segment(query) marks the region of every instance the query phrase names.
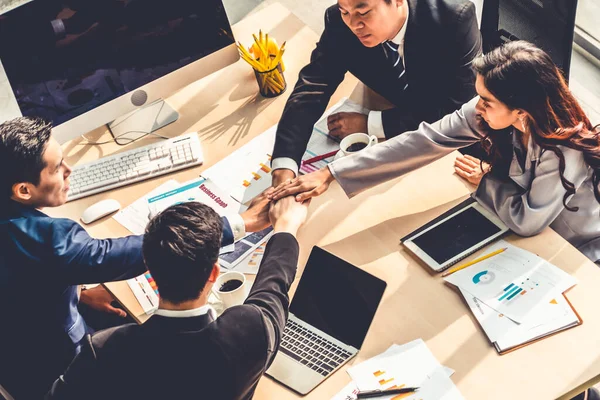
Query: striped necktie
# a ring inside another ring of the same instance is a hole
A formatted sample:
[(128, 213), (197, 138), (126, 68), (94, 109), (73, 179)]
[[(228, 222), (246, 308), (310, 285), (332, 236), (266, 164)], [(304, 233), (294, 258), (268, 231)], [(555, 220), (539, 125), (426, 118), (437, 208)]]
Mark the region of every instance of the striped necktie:
[(392, 65), (397, 74), (404, 91), (408, 86), (406, 79), (404, 65), (402, 58), (399, 53), (398, 49), (399, 45), (391, 41), (385, 41), (384, 45), (389, 61)]

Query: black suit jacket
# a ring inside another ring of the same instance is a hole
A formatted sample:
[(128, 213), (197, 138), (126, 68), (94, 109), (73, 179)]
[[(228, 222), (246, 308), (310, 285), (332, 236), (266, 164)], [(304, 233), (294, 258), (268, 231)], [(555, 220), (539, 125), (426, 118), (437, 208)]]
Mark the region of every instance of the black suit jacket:
[(251, 399), (257, 383), (275, 356), (287, 318), (289, 300), (287, 292), (295, 276), (299, 248), (296, 239), (288, 233), (278, 233), (271, 238), (266, 248), (264, 258), (250, 294), (243, 305), (230, 308), (214, 321), (208, 314), (199, 317), (177, 318), (154, 316), (142, 326), (131, 324), (102, 331), (88, 338), (88, 342), (63, 375), (54, 384), (46, 399), (179, 399)]
[(308, 143), (314, 124), (323, 113), (333, 93), (349, 71), (369, 87), (393, 103), (396, 107), (381, 113), (386, 137), (393, 137), (405, 131), (415, 129), (421, 121), (433, 122), (454, 111), (475, 96), (475, 74), (471, 68), (471, 61), (481, 53), (481, 36), (478, 29), (474, 4), (467, 0), (408, 0), (409, 12), (404, 44), (404, 59), (408, 87), (405, 92), (388, 58), (383, 44), (371, 48), (365, 47), (344, 23), (337, 5), (328, 8), (325, 14), (325, 29), (311, 56), (311, 61), (300, 72), (298, 81), (285, 106), (277, 131), (274, 153), (274, 158), (289, 157), (299, 163)]

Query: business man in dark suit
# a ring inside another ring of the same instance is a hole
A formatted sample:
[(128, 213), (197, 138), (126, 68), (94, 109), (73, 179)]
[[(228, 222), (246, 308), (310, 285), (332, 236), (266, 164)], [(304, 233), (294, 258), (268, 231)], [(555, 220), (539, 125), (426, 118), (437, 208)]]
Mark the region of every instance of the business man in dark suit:
[(454, 111), (475, 96), (475, 75), (470, 66), (473, 59), (481, 53), (481, 36), (478, 29), (474, 4), (467, 0), (338, 0), (338, 4), (327, 9), (325, 15), (325, 29), (311, 56), (310, 63), (301, 70), (298, 81), (287, 102), (278, 126), (272, 164), (273, 170), (274, 186), (297, 175), (298, 167), (315, 123), (324, 111), (333, 93), (344, 78), (345, 72), (350, 72), (370, 88), (391, 102), (396, 107), (382, 112), (373, 111), (367, 116), (356, 113), (339, 113), (329, 117), (328, 126), (331, 135), (341, 137), (357, 132), (366, 132), (384, 139), (393, 137), (405, 131), (415, 129), (421, 121), (433, 122)]
[[(111, 323), (126, 323), (124, 311), (111, 305), (112, 297), (101, 287), (82, 291), (80, 295), (77, 285), (126, 279), (143, 273), (146, 269), (142, 256), (142, 235), (102, 240), (91, 238), (81, 226), (73, 220), (52, 218), (37, 209), (44, 207), (56, 207), (65, 203), (69, 185), (70, 166), (63, 159), (61, 146), (51, 137), (51, 125), (39, 119), (17, 118), (0, 125), (0, 254), (0, 313), (2, 325), (0, 332), (0, 384), (17, 399), (35, 399), (42, 398), (58, 375), (63, 372), (79, 349), (84, 335), (99, 327), (88, 325), (79, 310), (85, 306), (88, 316), (96, 310), (112, 313), (117, 321)], [(268, 225), (268, 201), (263, 198), (241, 216), (231, 216), (230, 221), (224, 220), (223, 244), (229, 244), (249, 231), (261, 230)]]
[(267, 245), (258, 275), (244, 304), (228, 308), (218, 319), (207, 300), (220, 269), (217, 261), (221, 234), (221, 221), (213, 209), (198, 203), (187, 203), (170, 207), (153, 219), (147, 228), (143, 248), (144, 259), (158, 286), (160, 297), (159, 310), (145, 325), (129, 324), (99, 332), (88, 338), (83, 349), (66, 371), (54, 384), (46, 399), (179, 399), (251, 399), (260, 378), (271, 363), (277, 351), (288, 313), (288, 290), (294, 279), (299, 250), (295, 236), (307, 213), (307, 205), (295, 202), (292, 196), (273, 204), (270, 214), (275, 233)]

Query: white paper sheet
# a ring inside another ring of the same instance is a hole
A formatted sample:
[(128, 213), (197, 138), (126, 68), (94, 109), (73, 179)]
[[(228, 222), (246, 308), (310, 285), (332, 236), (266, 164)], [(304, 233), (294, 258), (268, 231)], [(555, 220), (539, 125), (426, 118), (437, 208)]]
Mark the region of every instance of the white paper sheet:
[(552, 299), (546, 303), (539, 306), (535, 310), (523, 323), (519, 324), (497, 312), (476, 298), (471, 294), (460, 289), (462, 294), (471, 310), (491, 342), (501, 341), (503, 343), (510, 342), (520, 344), (525, 343), (538, 337), (572, 325), (578, 322), (577, 316), (562, 295)]
[(126, 280), (129, 286), (142, 308), (147, 315), (153, 314), (158, 308), (159, 298), (156, 292), (148, 281), (149, 273), (145, 273), (137, 277)]
[(202, 176), (211, 180), (240, 203), (246, 204), (272, 185), (270, 162), (275, 140), (276, 124), (236, 151), (203, 172)]
[(237, 213), (240, 211), (240, 204), (228, 195), (227, 193), (207, 178), (201, 178), (186, 182), (173, 189), (148, 198), (148, 206), (151, 215), (155, 215), (172, 205), (187, 202), (199, 202), (207, 205), (214, 209), (220, 216)]
[(503, 247), (507, 247), (506, 251), (452, 274), (444, 279), (471, 294), (499, 313), (503, 314), (518, 323), (523, 323), (536, 307), (560, 295), (569, 288), (576, 284), (576, 279), (560, 269), (532, 253), (514, 246), (504, 241), (500, 241), (488, 249), (490, 252)]
[(150, 211), (148, 205), (148, 199), (157, 195), (173, 189), (179, 186), (178, 182), (174, 180), (170, 180), (156, 188), (146, 195), (140, 198), (133, 203), (118, 212), (113, 218), (127, 229), (134, 234), (139, 235), (144, 234), (145, 229), (150, 219), (149, 217)]
[[(384, 390), (399, 387), (419, 387), (419, 392), (403, 398), (410, 399), (435, 400), (433, 399), (455, 400), (464, 399), (448, 376), (450, 371), (439, 364), (421, 338), (401, 346), (395, 344), (383, 353), (348, 369), (348, 373), (360, 391), (380, 389)], [(397, 395), (379, 397), (383, 400), (389, 400)]]

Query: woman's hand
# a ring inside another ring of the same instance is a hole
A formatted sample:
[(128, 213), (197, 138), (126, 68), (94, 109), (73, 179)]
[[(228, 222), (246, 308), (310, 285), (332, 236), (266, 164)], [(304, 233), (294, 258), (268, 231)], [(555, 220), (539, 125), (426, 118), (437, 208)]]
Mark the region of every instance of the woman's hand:
[(280, 199), (294, 194), (297, 202), (302, 202), (313, 197), (319, 196), (327, 190), (330, 184), (334, 179), (328, 167), (325, 167), (320, 170), (286, 181), (276, 187), (274, 192), (268, 195), (272, 200), (276, 201)]
[(474, 185), (478, 185), (483, 177), (490, 169), (490, 165), (476, 158), (469, 155), (461, 155), (456, 158), (454, 166), (456, 174), (469, 182)]

